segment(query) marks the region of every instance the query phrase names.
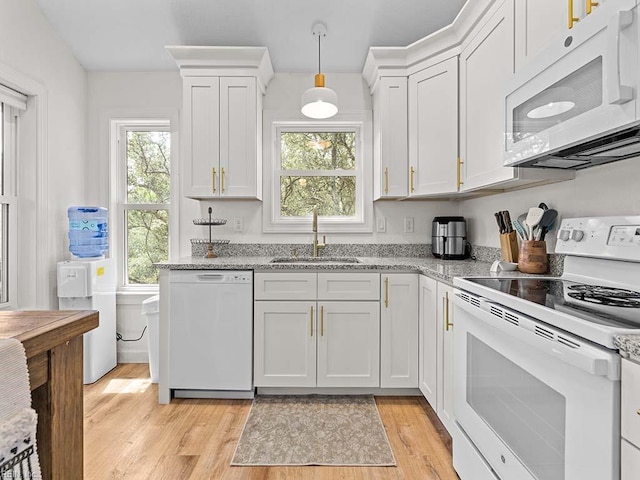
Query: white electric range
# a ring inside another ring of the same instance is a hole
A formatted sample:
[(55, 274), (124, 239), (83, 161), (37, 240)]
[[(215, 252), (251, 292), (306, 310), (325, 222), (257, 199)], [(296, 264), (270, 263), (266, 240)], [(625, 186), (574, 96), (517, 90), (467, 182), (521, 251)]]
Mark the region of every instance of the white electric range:
[(613, 341), (617, 334), (640, 334), (640, 216), (564, 219), (558, 231), (556, 253), (566, 254), (562, 277), (528, 277), (510, 278), (503, 276), (455, 279), (454, 316), (454, 352), (455, 417), (460, 430), (454, 439), (454, 464), (461, 480), (619, 480), (620, 412), (620, 358)]

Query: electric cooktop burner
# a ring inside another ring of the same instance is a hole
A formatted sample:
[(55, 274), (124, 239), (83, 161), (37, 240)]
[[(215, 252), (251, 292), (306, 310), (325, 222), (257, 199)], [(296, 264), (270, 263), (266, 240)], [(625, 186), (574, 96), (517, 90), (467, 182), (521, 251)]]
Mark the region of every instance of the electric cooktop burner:
[(566, 294), (571, 298), (590, 303), (601, 305), (625, 308), (640, 308), (640, 293), (628, 290), (609, 287), (583, 284), (577, 284), (566, 287), (570, 291)]

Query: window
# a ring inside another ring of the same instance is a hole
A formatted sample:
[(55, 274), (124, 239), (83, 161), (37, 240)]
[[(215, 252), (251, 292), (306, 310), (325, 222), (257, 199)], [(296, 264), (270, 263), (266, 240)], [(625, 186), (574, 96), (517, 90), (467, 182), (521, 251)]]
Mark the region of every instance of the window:
[(15, 263), (17, 256), (17, 216), (16, 177), (19, 112), (26, 109), (26, 96), (0, 85), (0, 308), (7, 308), (16, 304), (17, 294), (17, 269)]
[(125, 287), (158, 284), (158, 272), (153, 263), (169, 260), (169, 209), (171, 185), (170, 149), (171, 138), (168, 121), (129, 121), (117, 123), (118, 144), (117, 167), (117, 220), (121, 230), (116, 227), (117, 255), (120, 259), (121, 284)]
[(371, 204), (365, 202), (365, 198), (370, 198), (370, 179), (364, 166), (364, 122), (281, 122), (273, 121), (272, 140), (273, 149), (271, 162), (272, 176), (270, 195), (265, 195), (265, 202), (271, 202), (270, 206), (265, 205), (265, 211), (270, 211), (270, 216), (264, 223), (265, 231), (308, 231), (310, 219), (314, 208), (318, 209), (319, 220), (324, 232), (350, 232), (371, 231)]

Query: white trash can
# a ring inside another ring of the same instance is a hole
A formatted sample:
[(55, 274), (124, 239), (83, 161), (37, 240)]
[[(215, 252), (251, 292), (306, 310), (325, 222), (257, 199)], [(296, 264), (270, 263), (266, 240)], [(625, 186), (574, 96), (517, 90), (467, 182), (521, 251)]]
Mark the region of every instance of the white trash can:
[(149, 364), (150, 374), (152, 383), (158, 383), (159, 375), (159, 295), (155, 295), (143, 301), (142, 306), (142, 313), (146, 315), (147, 321)]

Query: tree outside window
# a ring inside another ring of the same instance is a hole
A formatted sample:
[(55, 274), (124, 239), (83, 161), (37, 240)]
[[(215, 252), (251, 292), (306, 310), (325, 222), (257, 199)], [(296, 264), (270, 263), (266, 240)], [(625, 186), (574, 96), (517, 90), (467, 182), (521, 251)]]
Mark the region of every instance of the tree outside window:
[(355, 217), (357, 208), (356, 133), (352, 131), (281, 131), (280, 136), (280, 167), (279, 176), (280, 198), (280, 217), (307, 217), (317, 206), (319, 215), (334, 217)]
[(158, 284), (158, 272), (153, 263), (168, 261), (170, 181), (170, 133), (155, 126), (151, 129), (139, 127), (133, 129), (125, 128), (126, 134), (126, 200), (123, 206), (125, 233), (126, 264), (125, 283), (131, 285)]

